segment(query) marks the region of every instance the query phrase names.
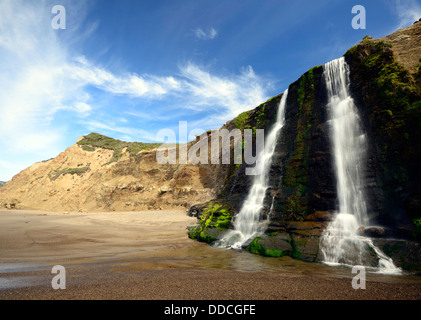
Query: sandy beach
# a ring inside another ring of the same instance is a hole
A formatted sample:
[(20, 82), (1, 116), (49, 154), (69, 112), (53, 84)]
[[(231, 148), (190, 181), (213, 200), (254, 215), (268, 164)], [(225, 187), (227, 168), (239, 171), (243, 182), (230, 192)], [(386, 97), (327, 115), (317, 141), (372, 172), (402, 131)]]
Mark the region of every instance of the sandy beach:
[[(7, 300), (79, 299), (96, 300), (108, 299), (169, 300), (328, 300), (421, 300), (421, 278), (412, 275), (394, 276), (367, 274), (366, 290), (354, 290), (351, 284), (353, 275), (349, 268), (333, 268), (321, 264), (307, 263), (287, 258), (267, 258), (245, 252), (214, 248), (206, 244), (191, 240), (186, 235), (186, 226), (196, 223), (196, 219), (188, 217), (184, 212), (158, 211), (136, 212), (88, 213), (59, 213), (28, 211), (0, 211), (0, 299)], [(51, 272), (53, 265), (62, 265), (66, 270), (66, 290), (53, 290), (51, 283), (54, 276)]]
[(78, 259), (96, 260), (109, 258), (114, 259), (134, 253), (154, 251), (158, 249), (182, 247), (188, 246), (191, 242), (186, 236), (185, 230), (188, 225), (194, 224), (196, 219), (190, 218), (183, 212), (154, 211), (138, 212), (77, 213), (73, 212), (67, 213), (42, 212), (34, 211), (0, 211), (0, 263), (32, 262), (51, 263), (57, 262), (74, 261)]

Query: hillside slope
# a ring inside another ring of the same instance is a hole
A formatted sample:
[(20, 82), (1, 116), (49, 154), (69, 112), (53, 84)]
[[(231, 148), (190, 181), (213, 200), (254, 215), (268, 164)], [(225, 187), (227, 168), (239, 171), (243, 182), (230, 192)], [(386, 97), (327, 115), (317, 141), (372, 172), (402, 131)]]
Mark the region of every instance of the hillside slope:
[(55, 211), (126, 211), (166, 209), (184, 209), (195, 203), (209, 200), (214, 197), (223, 178), (227, 166), (197, 165), (188, 164), (160, 165), (156, 159), (156, 145), (126, 143), (93, 133), (87, 136), (79, 138), (77, 142), (53, 159), (35, 164), (19, 173), (0, 190), (0, 206), (5, 207), (14, 207), (22, 209), (33, 209)]

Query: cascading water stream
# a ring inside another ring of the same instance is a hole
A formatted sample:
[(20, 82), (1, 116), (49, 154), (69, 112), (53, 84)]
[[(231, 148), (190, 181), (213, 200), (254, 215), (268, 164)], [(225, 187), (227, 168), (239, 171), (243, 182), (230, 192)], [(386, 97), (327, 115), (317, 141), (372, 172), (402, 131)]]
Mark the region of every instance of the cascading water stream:
[(325, 230), (321, 238), (320, 247), (326, 264), (362, 265), (369, 266), (373, 265), (373, 256), (375, 256), (374, 261), (378, 263), (378, 271), (385, 273), (401, 273), (400, 269), (395, 267), (391, 259), (375, 246), (370, 238), (359, 235), (358, 229), (362, 226), (367, 226), (369, 222), (364, 194), (364, 165), (367, 147), (365, 134), (362, 130), (357, 109), (349, 92), (349, 69), (343, 57), (326, 64), (324, 68), (324, 77), (326, 82), (328, 97), (328, 112), (330, 116), (331, 136), (334, 157), (339, 207), (339, 212)]
[(227, 232), (223, 238), (214, 244), (216, 246), (233, 248), (238, 249), (248, 240), (264, 232), (266, 227), (267, 221), (261, 220), (261, 211), (263, 207), (269, 180), (269, 173), (272, 162), (272, 157), (274, 153), (277, 139), (285, 121), (285, 109), (288, 93), (287, 89), (283, 95), (279, 104), (276, 121), (270, 131), (266, 138), (264, 148), (258, 158), (256, 166), (261, 166), (257, 171), (262, 173), (255, 176), (253, 184), (241, 209), (234, 221), (234, 229)]

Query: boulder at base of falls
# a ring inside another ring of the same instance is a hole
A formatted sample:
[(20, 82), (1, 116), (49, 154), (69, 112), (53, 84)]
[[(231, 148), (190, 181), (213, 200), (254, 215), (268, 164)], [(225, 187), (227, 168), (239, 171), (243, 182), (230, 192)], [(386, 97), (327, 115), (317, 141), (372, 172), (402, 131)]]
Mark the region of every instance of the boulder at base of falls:
[(389, 233), (388, 230), (382, 227), (360, 227), (359, 230), (359, 234), (366, 237), (373, 238), (380, 238), (384, 237)]
[(407, 271), (421, 273), (421, 246), (419, 242), (415, 241), (404, 240), (394, 239), (388, 239), (380, 238), (378, 239), (373, 239), (373, 244), (384, 252), (387, 256), (391, 258), (396, 266), (401, 268)]
[(400, 226), (394, 229), (380, 226), (373, 226), (369, 227), (359, 227), (359, 234), (366, 237), (371, 238), (383, 238), (388, 239), (392, 238), (397, 239), (413, 240), (413, 235), (414, 229), (410, 226)]

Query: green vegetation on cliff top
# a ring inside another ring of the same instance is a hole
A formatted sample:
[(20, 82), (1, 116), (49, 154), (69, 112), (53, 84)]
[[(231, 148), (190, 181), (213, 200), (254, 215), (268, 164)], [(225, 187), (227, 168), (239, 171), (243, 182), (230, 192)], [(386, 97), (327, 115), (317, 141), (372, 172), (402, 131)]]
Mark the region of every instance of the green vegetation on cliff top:
[(125, 147), (132, 157), (136, 156), (136, 154), (143, 150), (148, 150), (157, 148), (162, 144), (158, 143), (152, 143), (130, 142), (126, 142), (119, 140), (107, 137), (103, 135), (96, 133), (91, 133), (86, 136), (77, 143), (79, 145), (86, 151), (94, 151), (94, 148), (100, 148), (112, 150), (114, 151), (113, 157), (109, 163), (111, 163), (119, 160), (123, 154), (122, 151)]
[[(272, 103), (272, 102), (280, 99), (282, 95), (278, 95), (269, 99), (264, 103), (260, 105), (253, 110), (246, 111), (239, 114), (235, 120), (235, 127), (238, 129), (252, 129), (255, 135), (256, 129), (263, 129), (267, 123), (265, 117), (265, 110), (268, 104)], [(254, 126), (245, 125), (250, 119)], [(251, 114), (255, 114), (251, 120), (250, 116)]]
[(238, 129), (242, 129), (249, 116), (251, 112), (252, 111), (246, 111), (237, 116), (237, 118), (235, 120), (235, 127)]

